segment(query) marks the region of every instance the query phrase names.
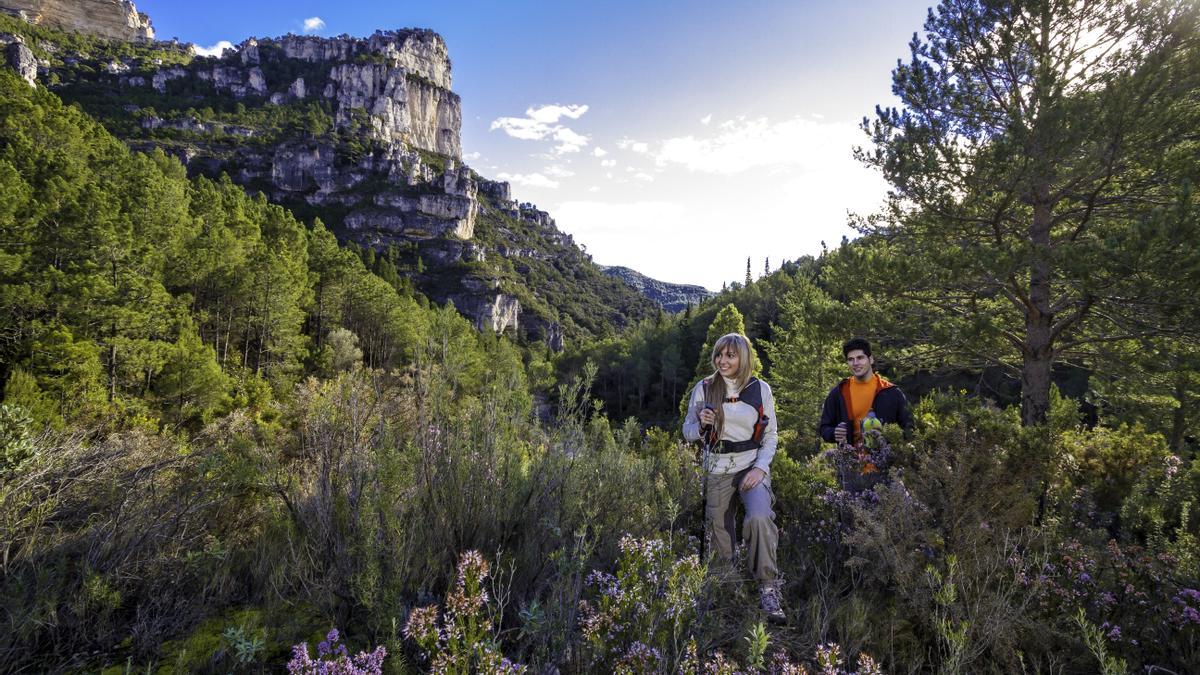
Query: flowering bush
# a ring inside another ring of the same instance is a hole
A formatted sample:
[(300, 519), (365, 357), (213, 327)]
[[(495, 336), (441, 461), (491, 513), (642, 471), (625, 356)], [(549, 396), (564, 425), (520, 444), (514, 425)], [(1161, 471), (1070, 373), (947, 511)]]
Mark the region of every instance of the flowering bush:
[(299, 643), (292, 648), (293, 657), (287, 664), (288, 672), (293, 675), (382, 675), (382, 666), (387, 650), (381, 645), (371, 652), (363, 652), (351, 657), (348, 648), (340, 642), (340, 635), (338, 629), (332, 628), (324, 640), (317, 645), (317, 660), (310, 658), (307, 643)]
[(489, 594), (484, 584), (490, 573), (490, 566), (478, 551), (467, 551), (460, 556), (455, 584), (447, 596), (443, 621), (439, 622), (439, 608), (434, 605), (411, 610), (404, 632), (405, 636), (417, 643), (428, 659), (432, 670), (437, 673), (480, 673), (495, 674), (524, 672), (526, 668), (510, 661), (501, 654), (493, 632), (492, 622), (485, 611), (489, 602)]
[(694, 636), (705, 585), (705, 570), (694, 553), (677, 559), (662, 539), (640, 539), (627, 535), (620, 540), (621, 555), (616, 575), (594, 570), (587, 579), (593, 597), (580, 603), (582, 637), (592, 658), (589, 667), (599, 670), (602, 665), (613, 671), (635, 673), (669, 670), (683, 658), (689, 639)]
[(1100, 550), (1073, 539), (1067, 539), (1046, 559), (1037, 564), (1014, 555), (1018, 581), (1034, 590), (1038, 612), (1051, 623), (1065, 624), (1076, 610), (1082, 610), (1086, 620), (1099, 628), (1116, 653), (1127, 657), (1132, 662), (1193, 672), (1200, 668), (1200, 592), (1196, 588), (1195, 571), (1180, 567), (1177, 560), (1167, 552), (1152, 553), (1139, 546), (1120, 544), (1112, 539)]
[(811, 670), (806, 664), (793, 662), (785, 650), (776, 651), (766, 665), (765, 669), (752, 666), (744, 669), (735, 661), (729, 659), (718, 651), (705, 658), (698, 655), (695, 642), (691, 641), (688, 646), (678, 672), (684, 675), (737, 675), (764, 672), (770, 675), (883, 675), (883, 670), (875, 660), (866, 652), (860, 653), (857, 661), (858, 671), (848, 670), (848, 664), (843, 657), (843, 648), (835, 643), (826, 643), (818, 646), (814, 658), (817, 670)]

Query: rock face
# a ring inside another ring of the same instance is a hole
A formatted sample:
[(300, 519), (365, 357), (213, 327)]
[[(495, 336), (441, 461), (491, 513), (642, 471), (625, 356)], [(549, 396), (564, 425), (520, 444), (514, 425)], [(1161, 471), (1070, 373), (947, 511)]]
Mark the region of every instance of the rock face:
[(289, 35), (278, 41), (286, 57), (311, 62), (341, 62), (352, 61), (362, 54), (375, 58), (381, 63), (401, 68), (426, 80), (432, 85), (447, 90), (451, 89), (451, 71), (448, 51), (442, 38), (433, 31), (409, 29), (398, 31), (378, 31), (367, 39), (343, 37), (330, 39), (311, 36)]
[(338, 102), (336, 123), (348, 127), (357, 111), (365, 111), (369, 114), (374, 137), (386, 143), (402, 143), (457, 158), (462, 157), (458, 134), (461, 127), (461, 112), (458, 97), (448, 90), (428, 83), (404, 68), (378, 64), (343, 63), (333, 67), (325, 96)]
[(0, 9), (16, 14), (21, 14), (32, 23), (68, 31), (90, 34), (113, 39), (132, 41), (145, 41), (154, 39), (154, 33), (149, 17), (137, 11), (133, 3), (128, 0), (0, 0)]
[(461, 101), (451, 90), (451, 65), (444, 39), (430, 30), (406, 29), (392, 31), (379, 31), (367, 38), (329, 38), (289, 35), (279, 39), (250, 39), (239, 45), (235, 53), (222, 57), (222, 62), (234, 62), (243, 67), (258, 66), (266, 62), (296, 61), (328, 67), (322, 79), (303, 78), (289, 82), (288, 90), (278, 92), (293, 100), (317, 93), (336, 104), (335, 123), (343, 128), (353, 125), (356, 117), (366, 113), (373, 138), (386, 144), (402, 144), (460, 159)]
[(663, 307), (666, 311), (673, 312), (683, 311), (688, 305), (696, 305), (715, 294), (700, 286), (677, 284), (655, 280), (626, 267), (615, 266), (602, 268), (605, 274), (617, 278)]
[[(389, 147), (405, 146), (460, 159), (461, 101), (450, 89), (451, 66), (444, 42), (438, 34), (425, 30), (407, 29), (396, 31), (380, 31), (368, 38), (325, 38), (289, 35), (279, 39), (249, 39), (217, 58), (196, 59), (191, 65), (155, 69), (149, 78), (143, 75), (124, 77), (122, 84), (132, 87), (149, 86), (161, 94), (170, 93), (174, 80), (200, 80), (211, 84), (216, 91), (240, 99), (261, 97), (276, 106), (317, 96), (335, 105), (334, 124), (339, 129), (365, 130), (370, 139)], [(307, 64), (308, 74), (272, 83), (272, 73), (304, 71)]]
[(3, 46), (6, 65), (13, 69), (27, 82), (32, 86), (35, 85), (38, 71), (38, 65), (33, 53), (24, 43), (20, 37), (3, 34), (0, 38), (0, 42)]

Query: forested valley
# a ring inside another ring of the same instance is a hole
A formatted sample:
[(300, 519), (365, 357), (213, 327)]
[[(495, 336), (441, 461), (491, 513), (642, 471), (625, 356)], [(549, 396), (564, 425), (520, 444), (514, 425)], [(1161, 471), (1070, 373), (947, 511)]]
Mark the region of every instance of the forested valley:
[[(556, 353), (543, 342), (477, 328), (451, 305), (430, 301), (375, 251), (341, 243), (317, 218), (305, 220), (224, 178), (193, 177), (163, 152), (134, 153), (83, 110), (0, 69), (0, 671), (17, 672), (347, 672), (1200, 673), (1200, 466), (1194, 422), (1200, 408), (1200, 11), (1192, 2), (941, 3), (892, 74), (899, 108), (881, 107), (865, 121), (860, 160), (882, 172), (892, 189), (881, 211), (854, 217), (860, 237), (740, 279), (703, 304), (579, 336)], [(679, 436), (684, 397), (710, 366), (713, 341), (729, 331), (748, 334), (777, 401), (781, 445), (771, 467), (788, 624), (764, 625), (754, 585), (739, 572), (710, 570), (699, 554), (703, 522), (696, 450)], [(891, 455), (871, 490), (850, 490), (815, 425), (826, 392), (848, 374), (841, 344), (852, 335), (871, 339), (883, 373), (906, 389), (917, 423), (910, 438), (885, 427)]]

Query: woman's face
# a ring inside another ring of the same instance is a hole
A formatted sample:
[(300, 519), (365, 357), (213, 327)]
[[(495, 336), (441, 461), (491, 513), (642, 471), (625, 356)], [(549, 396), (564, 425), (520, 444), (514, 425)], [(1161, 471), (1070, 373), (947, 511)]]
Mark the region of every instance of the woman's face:
[(740, 367), (740, 357), (737, 350), (730, 344), (726, 348), (717, 354), (714, 363), (717, 371), (724, 377), (733, 379), (738, 374)]

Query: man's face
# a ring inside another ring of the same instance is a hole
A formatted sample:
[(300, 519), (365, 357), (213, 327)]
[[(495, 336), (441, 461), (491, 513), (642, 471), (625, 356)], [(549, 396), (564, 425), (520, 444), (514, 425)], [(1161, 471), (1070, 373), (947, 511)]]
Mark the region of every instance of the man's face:
[(873, 357), (869, 356), (861, 349), (856, 349), (848, 352), (846, 356), (847, 363), (851, 371), (851, 373), (856, 379), (865, 380), (872, 374), (874, 361)]

